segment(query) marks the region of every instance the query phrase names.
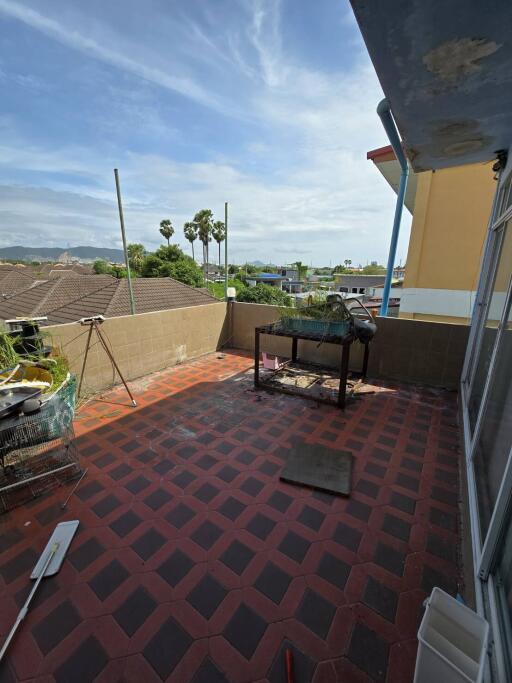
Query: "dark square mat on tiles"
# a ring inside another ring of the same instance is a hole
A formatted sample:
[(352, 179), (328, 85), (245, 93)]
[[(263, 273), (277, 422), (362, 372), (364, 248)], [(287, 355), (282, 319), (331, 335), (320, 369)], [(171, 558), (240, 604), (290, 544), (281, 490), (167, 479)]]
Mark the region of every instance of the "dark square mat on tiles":
[(291, 483), (304, 485), (313, 488), (331, 492), (346, 496), (350, 494), (351, 482), (352, 461), (353, 457), (349, 451), (339, 451), (317, 444), (299, 443), (289, 456), (280, 476), (281, 480)]

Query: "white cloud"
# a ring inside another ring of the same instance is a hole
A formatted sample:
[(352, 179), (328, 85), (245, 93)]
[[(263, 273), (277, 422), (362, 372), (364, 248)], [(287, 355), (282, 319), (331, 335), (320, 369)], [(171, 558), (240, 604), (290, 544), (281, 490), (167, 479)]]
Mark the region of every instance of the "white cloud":
[[(167, 215), (173, 219), (181, 245), (188, 250), (181, 227), (199, 208), (210, 207), (221, 218), (225, 199), (230, 202), (230, 246), (234, 259), (291, 260), (298, 255), (317, 264), (351, 258), (353, 262), (386, 261), (394, 207), (395, 196), (366, 157), (366, 150), (385, 144), (386, 139), (375, 110), (382, 93), (368, 58), (354, 47), (350, 69), (322, 72), (301, 62), (284, 49), (280, 32), (281, 12), (279, 2), (239, 0), (246, 23), (222, 25), (218, 18), (208, 14), (209, 32), (186, 16), (175, 30), (176, 44), (168, 71), (156, 66), (151, 47), (129, 42), (134, 36), (120, 38), (110, 31), (109, 49), (97, 40), (11, 0), (0, 0), (0, 9), (62, 43), (214, 109), (239, 111), (257, 130), (241, 149), (206, 150), (204, 156), (180, 162), (163, 153), (145, 154), (130, 148), (106, 150), (62, 143), (56, 147), (26, 139), (9, 120), (4, 120), (4, 142), (0, 149), (0, 195), (2, 202), (0, 239), (6, 244), (16, 242), (16, 235), (40, 236), (38, 244), (66, 242), (118, 246), (119, 241), (112, 168), (120, 166), (128, 237), (154, 248), (159, 241), (158, 222)], [(127, 130), (143, 125), (163, 138), (180, 135), (174, 119), (171, 126), (145, 99), (143, 87), (124, 97), (123, 113), (117, 118)], [(179, 60), (179, 55), (200, 53), (203, 66), (211, 61), (212, 68), (189, 77), (190, 64)], [(32, 173), (30, 183), (15, 185), (9, 179), (12, 169)], [(398, 253), (404, 261), (408, 234), (408, 221), (406, 216)], [(41, 185), (34, 187), (33, 173), (41, 174)], [(218, 30), (212, 40), (211, 25), (216, 21)], [(222, 71), (222, 82), (215, 80)]]
[(140, 62), (103, 44), (84, 34), (19, 3), (14, 0), (0, 0), (0, 11), (45, 34), (49, 37), (71, 48), (85, 53), (121, 69), (134, 74), (159, 86), (178, 93), (202, 104), (227, 114), (229, 110), (216, 96), (189, 78), (172, 75), (167, 72)]

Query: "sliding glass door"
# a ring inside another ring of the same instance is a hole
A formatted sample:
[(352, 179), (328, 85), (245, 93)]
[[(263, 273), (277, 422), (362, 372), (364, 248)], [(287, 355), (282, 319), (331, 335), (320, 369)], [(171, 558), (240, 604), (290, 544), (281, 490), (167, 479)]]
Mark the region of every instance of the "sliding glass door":
[(493, 629), (496, 652), (500, 654), (499, 673), (503, 680), (512, 680), (512, 424), (512, 173), (500, 185), (494, 222), (491, 226), (477, 297), (477, 309), (474, 314), (461, 391), (464, 419), (465, 444), (470, 492), (471, 521), (477, 581), (484, 597), (480, 602)]

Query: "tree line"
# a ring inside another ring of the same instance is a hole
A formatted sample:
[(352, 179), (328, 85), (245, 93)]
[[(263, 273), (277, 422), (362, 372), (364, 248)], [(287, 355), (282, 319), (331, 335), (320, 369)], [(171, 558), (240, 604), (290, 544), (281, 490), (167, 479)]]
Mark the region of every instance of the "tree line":
[[(159, 232), (168, 244), (160, 246), (153, 252), (147, 251), (144, 245), (140, 243), (129, 244), (127, 248), (130, 271), (134, 277), (171, 277), (188, 285), (201, 288), (208, 281), (209, 249), (212, 239), (218, 243), (218, 262), (221, 269), (221, 244), (226, 238), (225, 224), (221, 221), (214, 221), (211, 209), (202, 209), (195, 214), (193, 220), (185, 223), (183, 227), (184, 236), (191, 245), (192, 257), (186, 255), (179, 246), (170, 242), (175, 230), (170, 219), (160, 221)], [(98, 274), (109, 274), (118, 278), (126, 277), (126, 268), (122, 265), (111, 265), (99, 259), (93, 265), (94, 272)], [(202, 243), (203, 251), (203, 264), (202, 271), (195, 260), (194, 243), (197, 239)]]
[[(196, 213), (192, 221), (186, 222), (183, 227), (184, 236), (191, 246), (192, 252), (192, 259), (195, 260), (194, 243), (197, 238), (202, 243), (203, 251), (203, 266), (209, 264), (209, 246), (213, 238), (217, 242), (218, 248), (218, 261), (219, 269), (221, 266), (221, 244), (226, 238), (226, 228), (224, 222), (219, 220), (213, 221), (213, 212), (209, 209), (202, 209)], [(169, 246), (171, 237), (175, 233), (170, 219), (165, 219), (160, 222), (160, 232), (167, 241)], [(205, 270), (205, 280), (207, 274)]]

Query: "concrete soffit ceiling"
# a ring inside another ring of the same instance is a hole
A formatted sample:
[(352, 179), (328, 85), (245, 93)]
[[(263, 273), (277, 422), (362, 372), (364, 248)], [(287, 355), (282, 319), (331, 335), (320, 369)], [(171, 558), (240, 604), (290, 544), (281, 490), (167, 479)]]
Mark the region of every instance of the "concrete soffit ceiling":
[(491, 0), (488, 4), (477, 0), (452, 0), (448, 3), (437, 0), (400, 0), (391, 3), (384, 0), (351, 0), (355, 15), (384, 92), (389, 101), (410, 162), (416, 172), (491, 160), (499, 150), (508, 150), (512, 141), (512, 3), (508, 0)]

